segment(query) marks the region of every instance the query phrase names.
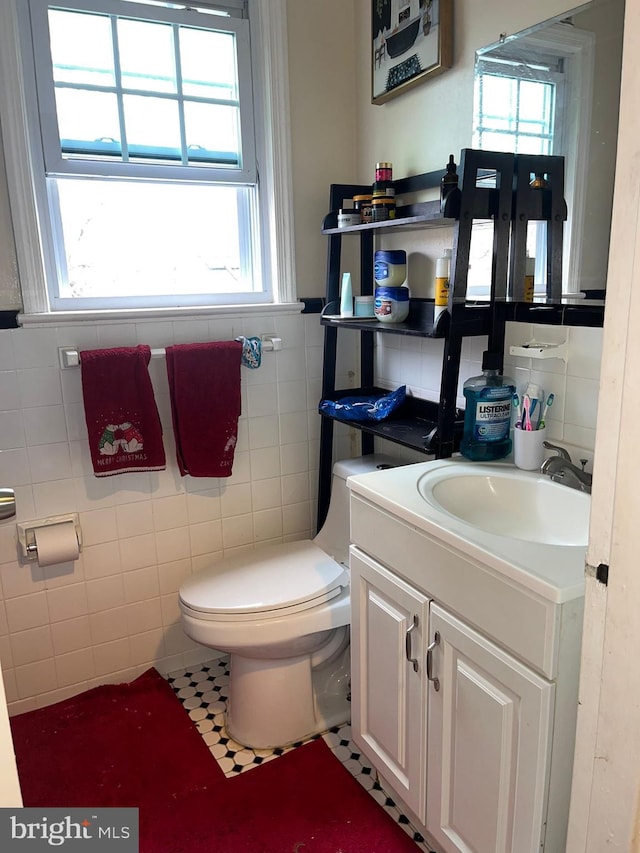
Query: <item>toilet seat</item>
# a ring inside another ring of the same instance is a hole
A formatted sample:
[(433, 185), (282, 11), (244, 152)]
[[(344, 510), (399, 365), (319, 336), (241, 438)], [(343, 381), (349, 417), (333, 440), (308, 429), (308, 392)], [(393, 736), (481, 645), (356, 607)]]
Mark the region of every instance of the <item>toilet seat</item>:
[(228, 620), (238, 621), (281, 617), (313, 608), (338, 596), (349, 583), (349, 575), (345, 567), (334, 560), (310, 540), (262, 547), (233, 556), (198, 573), (185, 581), (180, 590), (180, 605), (185, 612), (198, 619), (223, 621)]

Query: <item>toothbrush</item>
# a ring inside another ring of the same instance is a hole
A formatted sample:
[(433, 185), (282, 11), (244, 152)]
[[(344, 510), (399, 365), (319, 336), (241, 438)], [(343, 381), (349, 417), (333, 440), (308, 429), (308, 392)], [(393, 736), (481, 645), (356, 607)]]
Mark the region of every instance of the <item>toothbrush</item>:
[(552, 405), (554, 401), (554, 393), (550, 393), (547, 398), (540, 420), (538, 424), (537, 429), (541, 429), (545, 427), (545, 419), (547, 415), (548, 411)]
[(530, 401), (530, 416), (533, 416), (538, 402), (541, 396), (541, 392), (540, 387), (536, 384), (529, 382), (525, 394), (529, 397)]
[(516, 390), (513, 396), (513, 402), (516, 408), (516, 418), (515, 427), (521, 430), (522, 426), (522, 403)]
[(527, 431), (532, 431), (533, 428), (530, 417), (531, 400), (527, 394), (525, 394), (523, 400), (523, 428)]

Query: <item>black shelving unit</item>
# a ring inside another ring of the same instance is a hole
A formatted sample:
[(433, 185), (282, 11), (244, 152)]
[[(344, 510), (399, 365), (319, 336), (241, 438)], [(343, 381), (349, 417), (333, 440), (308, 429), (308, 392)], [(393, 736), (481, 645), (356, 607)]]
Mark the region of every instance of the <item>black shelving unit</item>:
[[(408, 397), (392, 417), (378, 423), (356, 423), (327, 415), (321, 415), (318, 511), (318, 528), (322, 525), (329, 507), (334, 423), (340, 421), (362, 430), (362, 454), (372, 453), (375, 435), (441, 459), (451, 456), (458, 449), (464, 414), (455, 407), (462, 343), (467, 336), (488, 335), (489, 349), (503, 355), (506, 320), (583, 325), (602, 325), (602, 307), (592, 305), (563, 305), (560, 300), (562, 276), (562, 233), (566, 213), (563, 158), (462, 149), (458, 168), (459, 186), (448, 195), (443, 209), (439, 200), (398, 206), (395, 220), (337, 229), (337, 212), (352, 196), (370, 191), (368, 186), (352, 184), (330, 185), (329, 211), (321, 229), (328, 238), (326, 304), (321, 321), (324, 328), (322, 399), (337, 400), (345, 396), (389, 392), (374, 387), (373, 362), (374, 335), (385, 334), (441, 338), (445, 340), (439, 402)], [(432, 300), (411, 299), (407, 321), (398, 324), (338, 319), (339, 299), (342, 238), (359, 238), (361, 294), (374, 294), (374, 238), (375, 234), (453, 226), (453, 245), (448, 306), (438, 308)], [(493, 219), (494, 233), (490, 299), (483, 303), (467, 300), (467, 277), (473, 221)], [(523, 303), (526, 229), (529, 220), (547, 221), (547, 300)], [(361, 388), (338, 390), (335, 385), (338, 332), (344, 329), (360, 333)], [(442, 170), (408, 177), (395, 182), (396, 196), (405, 198), (423, 190), (439, 188)], [(544, 177), (532, 187), (534, 176)]]

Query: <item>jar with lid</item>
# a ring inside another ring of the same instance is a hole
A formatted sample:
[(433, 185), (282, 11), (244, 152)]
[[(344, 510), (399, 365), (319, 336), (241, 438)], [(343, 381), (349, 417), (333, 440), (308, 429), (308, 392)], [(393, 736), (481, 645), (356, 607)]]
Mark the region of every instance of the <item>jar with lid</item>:
[(360, 213), (362, 224), (369, 223), (372, 221), (372, 209), (371, 204), (372, 198), (372, 194), (353, 195), (354, 210)]
[(382, 197), (376, 197), (372, 198), (372, 222), (380, 222), (395, 218), (396, 209), (395, 198), (386, 196)]
[(395, 190), (392, 179), (392, 163), (382, 162), (376, 165), (375, 180), (372, 189), (372, 194), (374, 198), (381, 197), (395, 197)]
[(341, 228), (353, 226), (361, 224), (361, 217), (360, 212), (352, 208), (338, 210), (337, 222), (338, 228)]
[(379, 162), (376, 164), (375, 177), (375, 182), (381, 181), (392, 182), (392, 163), (388, 162)]
[(395, 198), (395, 190), (394, 185), (390, 182), (374, 182), (372, 189), (372, 198)]
[(409, 302), (410, 296), (408, 288), (403, 286), (388, 286), (377, 286), (375, 290), (374, 309), (374, 314), (379, 321), (385, 323), (397, 323), (402, 322), (407, 318), (409, 311)]
[(374, 277), (375, 281), (378, 286), (384, 285), (393, 287), (400, 286), (405, 282), (407, 271), (407, 255), (405, 250), (377, 250), (374, 255)]

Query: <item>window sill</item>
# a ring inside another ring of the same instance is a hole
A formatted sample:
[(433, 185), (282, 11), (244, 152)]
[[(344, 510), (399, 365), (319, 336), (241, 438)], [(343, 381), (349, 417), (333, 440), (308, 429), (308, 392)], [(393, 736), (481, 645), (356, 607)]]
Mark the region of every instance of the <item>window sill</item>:
[(164, 320), (168, 321), (183, 320), (190, 318), (213, 319), (223, 316), (240, 316), (244, 317), (275, 314), (298, 314), (305, 308), (302, 302), (272, 304), (211, 306), (176, 308), (130, 309), (82, 311), (63, 311), (43, 313), (19, 314), (17, 320), (20, 326), (26, 327), (75, 325), (81, 323), (120, 323), (127, 320), (138, 322)]

